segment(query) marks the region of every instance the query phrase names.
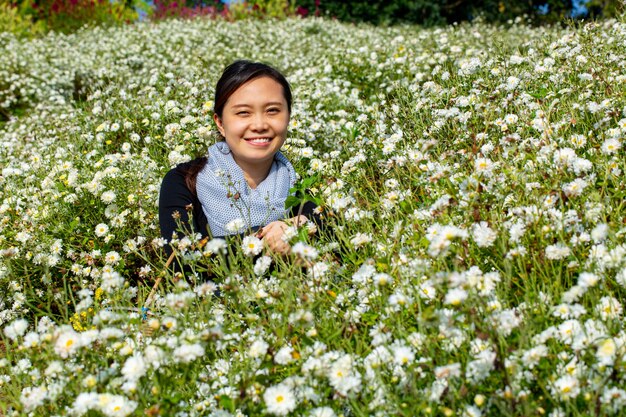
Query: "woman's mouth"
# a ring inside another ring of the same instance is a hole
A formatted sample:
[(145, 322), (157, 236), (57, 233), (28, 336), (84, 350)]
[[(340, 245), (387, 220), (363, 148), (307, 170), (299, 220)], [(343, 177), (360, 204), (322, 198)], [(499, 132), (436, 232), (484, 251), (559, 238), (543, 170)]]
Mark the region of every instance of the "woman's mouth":
[(266, 144), (270, 142), (272, 139), (273, 138), (263, 137), (259, 137), (255, 138), (244, 138), (245, 141), (251, 144), (260, 145)]

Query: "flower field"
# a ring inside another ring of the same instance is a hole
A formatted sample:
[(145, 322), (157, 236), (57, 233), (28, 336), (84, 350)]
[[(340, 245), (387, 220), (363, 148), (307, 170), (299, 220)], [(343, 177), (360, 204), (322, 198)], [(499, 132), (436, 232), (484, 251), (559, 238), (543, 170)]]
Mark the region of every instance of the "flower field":
[[(626, 163), (626, 22), (614, 20), (566, 28), (532, 28), (519, 21), (505, 27), (466, 24), (440, 28), (356, 26), (312, 18), (280, 21), (169, 21), (116, 28), (96, 28), (24, 41), (0, 33), (0, 198), (0, 415), (65, 416), (416, 416), (510, 416), (621, 415), (626, 403), (626, 336), (623, 306), (626, 293)], [(157, 215), (160, 180), (172, 166), (203, 154), (216, 137), (211, 113), (214, 84), (226, 65), (238, 58), (266, 61), (284, 71), (295, 92), (289, 137), (284, 149), (310, 192), (319, 200), (324, 226), (313, 238), (294, 229), (291, 256), (251, 256), (250, 238), (201, 242), (197, 236), (180, 236), (169, 243), (160, 238)], [(164, 245), (172, 243), (184, 276), (167, 267)], [(147, 299), (157, 277), (162, 279), (154, 298)]]

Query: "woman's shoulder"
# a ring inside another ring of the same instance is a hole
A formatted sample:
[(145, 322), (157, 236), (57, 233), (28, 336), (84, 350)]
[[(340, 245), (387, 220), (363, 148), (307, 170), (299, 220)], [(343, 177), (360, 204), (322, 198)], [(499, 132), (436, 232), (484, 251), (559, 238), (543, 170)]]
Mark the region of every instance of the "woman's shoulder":
[(189, 161), (184, 162), (180, 163), (170, 170), (167, 174), (171, 173), (179, 175), (185, 174), (190, 170), (200, 168), (200, 169), (206, 164), (207, 160), (207, 156), (201, 156)]
[(195, 173), (199, 172), (205, 165), (207, 160), (206, 156), (202, 156), (192, 160), (185, 162), (179, 164), (169, 170), (165, 175), (163, 181), (166, 182), (174, 182), (183, 181), (191, 172), (196, 171)]

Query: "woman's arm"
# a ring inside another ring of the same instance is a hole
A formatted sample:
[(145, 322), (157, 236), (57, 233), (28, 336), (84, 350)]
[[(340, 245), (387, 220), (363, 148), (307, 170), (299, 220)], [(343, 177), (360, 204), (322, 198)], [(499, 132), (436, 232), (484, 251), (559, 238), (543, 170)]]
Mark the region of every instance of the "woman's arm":
[[(207, 223), (199, 201), (194, 193), (189, 190), (185, 182), (184, 166), (178, 166), (167, 173), (162, 181), (159, 199), (159, 221), (161, 229), (161, 236), (168, 241), (172, 240), (173, 233), (177, 233), (179, 238), (186, 234), (195, 233), (201, 233), (203, 237), (208, 235), (206, 224)], [(190, 213), (193, 216), (191, 224), (189, 221)]]

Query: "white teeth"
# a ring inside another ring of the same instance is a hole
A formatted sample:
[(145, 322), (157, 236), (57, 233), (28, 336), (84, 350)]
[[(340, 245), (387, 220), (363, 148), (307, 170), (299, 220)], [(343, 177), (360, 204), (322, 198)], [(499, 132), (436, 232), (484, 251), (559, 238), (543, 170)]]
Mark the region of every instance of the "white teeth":
[(256, 143), (266, 143), (270, 141), (270, 139), (268, 138), (260, 138), (258, 139), (252, 139), (248, 140), (249, 142)]

